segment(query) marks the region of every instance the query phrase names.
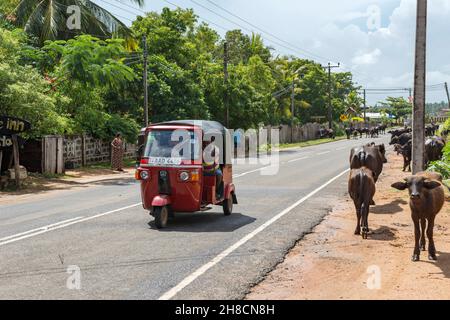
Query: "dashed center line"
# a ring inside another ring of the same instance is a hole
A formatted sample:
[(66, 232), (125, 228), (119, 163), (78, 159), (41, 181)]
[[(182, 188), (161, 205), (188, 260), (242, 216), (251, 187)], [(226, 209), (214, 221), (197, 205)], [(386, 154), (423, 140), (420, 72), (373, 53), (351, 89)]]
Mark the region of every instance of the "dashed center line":
[(307, 156), (305, 157), (299, 158), (288, 161), (288, 163), (296, 162), (299, 161), (304, 160), (309, 158), (309, 156)]
[(325, 152), (319, 153), (316, 155), (322, 155), (331, 153), (331, 151), (327, 151)]

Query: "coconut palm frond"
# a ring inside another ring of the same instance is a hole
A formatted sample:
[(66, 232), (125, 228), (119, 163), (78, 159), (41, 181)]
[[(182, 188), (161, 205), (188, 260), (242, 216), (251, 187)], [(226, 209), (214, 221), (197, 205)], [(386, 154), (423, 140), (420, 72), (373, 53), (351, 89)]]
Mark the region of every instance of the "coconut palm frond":
[(26, 25), (28, 19), (33, 13), (45, 0), (32, 0), (26, 1), (22, 0), (13, 11), (12, 13), (16, 16), (16, 21), (15, 21), (18, 25), (25, 26), (25, 23)]
[[(110, 37), (124, 37), (127, 41), (128, 47), (133, 48), (138, 44), (133, 38), (130, 30), (126, 25), (107, 10), (89, 0), (21, 0), (14, 13), (16, 17), (15, 23), (19, 26), (24, 28), (26, 32), (40, 39), (43, 44), (45, 40), (66, 39), (71, 38), (78, 34), (91, 34), (97, 37), (105, 38)], [(67, 12), (68, 7), (74, 5), (80, 7), (81, 19), (81, 29), (71, 30), (67, 25), (67, 20), (71, 14)], [(128, 0), (140, 6), (143, 6), (145, 0)]]
[(60, 32), (60, 26), (66, 22), (65, 6), (60, 5), (56, 0), (50, 0), (46, 8), (44, 16), (44, 20), (42, 25), (42, 29), (40, 38), (42, 42), (46, 40), (53, 40), (57, 39)]

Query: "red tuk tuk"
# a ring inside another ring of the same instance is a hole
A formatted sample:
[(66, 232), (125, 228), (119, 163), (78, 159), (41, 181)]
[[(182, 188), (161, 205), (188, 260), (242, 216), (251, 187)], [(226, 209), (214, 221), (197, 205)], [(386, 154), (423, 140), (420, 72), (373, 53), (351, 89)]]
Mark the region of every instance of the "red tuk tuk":
[[(141, 194), (143, 206), (155, 219), (156, 227), (160, 229), (166, 227), (169, 217), (174, 217), (175, 212), (189, 213), (210, 210), (210, 205), (218, 205), (223, 207), (223, 211), (226, 216), (231, 215), (234, 206), (237, 202), (233, 180), (231, 155), (232, 145), (231, 136), (228, 130), (218, 122), (208, 121), (186, 120), (154, 124), (143, 130), (141, 139), (144, 146), (140, 164), (136, 171), (136, 179), (141, 182)], [(222, 173), (222, 182), (217, 186), (217, 175), (207, 175), (204, 171), (205, 148), (212, 146), (219, 151), (217, 156), (220, 160), (220, 169)]]

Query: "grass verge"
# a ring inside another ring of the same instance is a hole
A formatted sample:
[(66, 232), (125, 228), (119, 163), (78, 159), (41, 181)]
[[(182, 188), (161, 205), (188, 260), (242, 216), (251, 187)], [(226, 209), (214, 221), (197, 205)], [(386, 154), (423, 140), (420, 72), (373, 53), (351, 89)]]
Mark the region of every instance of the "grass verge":
[(279, 148), (282, 149), (294, 148), (299, 147), (306, 147), (318, 145), (338, 141), (345, 140), (347, 136), (339, 136), (341, 137), (336, 137), (336, 139), (324, 138), (325, 139), (310, 140), (302, 142), (297, 143), (281, 144)]

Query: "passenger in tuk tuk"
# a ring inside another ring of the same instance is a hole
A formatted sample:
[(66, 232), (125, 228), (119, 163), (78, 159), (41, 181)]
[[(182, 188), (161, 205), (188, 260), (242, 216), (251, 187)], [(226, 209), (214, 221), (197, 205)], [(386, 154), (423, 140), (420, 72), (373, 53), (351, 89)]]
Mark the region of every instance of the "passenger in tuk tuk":
[(211, 136), (210, 142), (204, 142), (203, 163), (203, 174), (206, 176), (216, 176), (216, 194), (217, 198), (222, 198), (223, 194), (223, 186), (222, 188), (223, 174), (220, 165), (220, 149), (214, 144), (215, 140), (215, 136)]

